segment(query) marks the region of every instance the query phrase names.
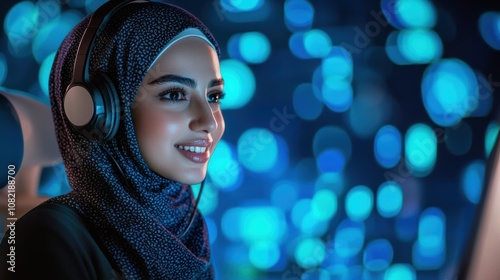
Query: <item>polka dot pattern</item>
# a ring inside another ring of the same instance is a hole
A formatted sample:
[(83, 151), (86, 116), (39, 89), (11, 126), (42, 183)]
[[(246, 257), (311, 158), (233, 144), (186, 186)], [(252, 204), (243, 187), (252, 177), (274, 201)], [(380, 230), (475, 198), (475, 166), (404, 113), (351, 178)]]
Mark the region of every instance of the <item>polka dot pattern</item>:
[[(78, 45), (90, 17), (83, 19), (66, 37), (57, 53), (50, 77), (50, 96), (58, 143), (72, 190), (69, 194), (51, 199), (46, 203), (59, 203), (71, 206), (94, 225), (94, 236), (101, 245), (113, 266), (127, 279), (213, 279), (213, 271), (210, 259), (208, 232), (203, 217), (197, 211), (193, 222), (185, 235), (178, 237), (188, 225), (190, 214), (194, 206), (194, 199), (190, 187), (162, 177), (150, 170), (141, 155), (135, 135), (131, 115), (131, 107), (139, 87), (147, 71), (169, 41), (180, 32), (191, 27), (200, 29), (214, 45), (219, 53), (218, 45), (208, 29), (196, 18), (184, 10), (172, 5), (151, 2), (147, 3), (133, 3), (122, 8), (111, 18), (101, 33), (96, 37), (90, 60), (90, 72), (104, 72), (110, 77), (118, 91), (122, 113), (117, 136), (107, 142), (101, 143), (89, 140), (73, 130), (64, 114), (63, 97), (72, 78), (73, 66)], [(106, 155), (111, 154), (125, 174), (127, 184), (114, 163)]]

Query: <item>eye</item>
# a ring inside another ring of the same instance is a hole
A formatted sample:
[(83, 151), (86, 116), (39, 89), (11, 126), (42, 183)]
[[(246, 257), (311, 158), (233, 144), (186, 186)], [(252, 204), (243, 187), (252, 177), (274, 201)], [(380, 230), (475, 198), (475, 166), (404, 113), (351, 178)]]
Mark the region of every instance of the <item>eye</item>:
[(222, 92), (214, 92), (216, 93), (209, 94), (207, 97), (208, 101), (211, 103), (220, 103), (220, 102), (225, 96), (226, 95)]
[(186, 100), (185, 93), (183, 89), (179, 88), (171, 88), (159, 94), (160, 100), (164, 101), (175, 102)]

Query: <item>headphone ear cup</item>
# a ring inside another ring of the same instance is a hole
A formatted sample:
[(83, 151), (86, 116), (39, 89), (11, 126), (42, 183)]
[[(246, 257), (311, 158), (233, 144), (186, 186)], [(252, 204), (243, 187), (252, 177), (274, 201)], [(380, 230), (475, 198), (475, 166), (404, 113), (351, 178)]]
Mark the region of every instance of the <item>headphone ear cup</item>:
[(93, 129), (95, 133), (91, 133), (93, 140), (104, 141), (111, 140), (116, 135), (119, 125), (121, 108), (118, 93), (111, 79), (103, 72), (91, 74), (89, 78), (90, 81), (88, 85), (93, 95), (95, 116), (89, 124), (89, 129)]

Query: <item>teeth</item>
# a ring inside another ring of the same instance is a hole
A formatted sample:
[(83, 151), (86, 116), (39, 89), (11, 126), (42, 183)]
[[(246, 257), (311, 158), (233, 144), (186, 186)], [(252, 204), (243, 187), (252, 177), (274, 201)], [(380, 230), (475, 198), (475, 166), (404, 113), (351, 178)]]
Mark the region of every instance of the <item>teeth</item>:
[(206, 147), (192, 146), (185, 146), (179, 145), (178, 147), (179, 149), (188, 151), (196, 153), (204, 153), (206, 151)]

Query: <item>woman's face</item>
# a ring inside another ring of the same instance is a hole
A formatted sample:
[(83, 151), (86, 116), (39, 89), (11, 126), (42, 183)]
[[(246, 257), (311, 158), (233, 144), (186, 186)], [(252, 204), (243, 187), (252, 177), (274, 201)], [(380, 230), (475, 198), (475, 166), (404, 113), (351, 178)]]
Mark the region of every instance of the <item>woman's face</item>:
[(139, 148), (145, 161), (152, 170), (163, 177), (185, 184), (198, 184), (205, 178), (208, 161), (224, 131), (225, 125), (218, 99), (222, 97), (223, 81), (221, 77), (219, 62), (216, 52), (202, 39), (195, 37), (187, 37), (171, 45), (157, 60), (144, 79), (135, 98), (132, 108), (132, 117)]

